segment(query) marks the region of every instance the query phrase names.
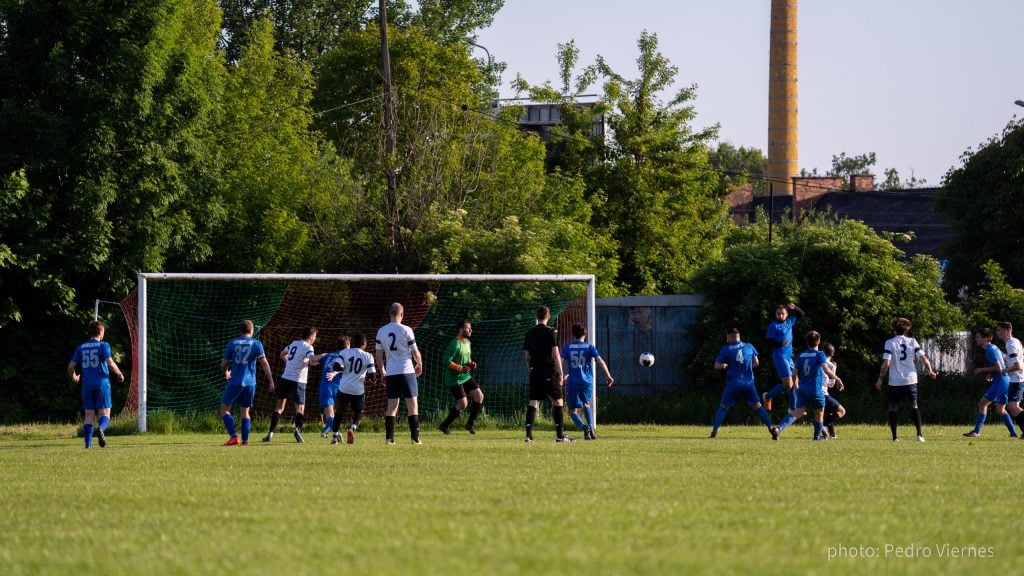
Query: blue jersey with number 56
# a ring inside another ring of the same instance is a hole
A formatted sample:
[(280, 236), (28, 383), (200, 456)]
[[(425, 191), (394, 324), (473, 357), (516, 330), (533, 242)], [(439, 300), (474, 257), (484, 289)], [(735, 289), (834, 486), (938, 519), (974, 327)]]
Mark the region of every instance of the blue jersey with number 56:
[(76, 349), (71, 360), (80, 367), (83, 387), (87, 389), (98, 388), (109, 384), (109, 373), (107, 361), (111, 356), (110, 346), (105, 342), (94, 339), (80, 345)]
[(245, 386), (256, 386), (256, 361), (265, 356), (261, 342), (251, 337), (239, 337), (230, 341), (226, 346), (223, 358), (231, 363), (231, 368), (230, 384)]
[(592, 360), (595, 360), (601, 356), (595, 346), (583, 340), (578, 340), (565, 345), (562, 351), (561, 357), (568, 365), (568, 385), (580, 386), (585, 385), (592, 385), (593, 381)]

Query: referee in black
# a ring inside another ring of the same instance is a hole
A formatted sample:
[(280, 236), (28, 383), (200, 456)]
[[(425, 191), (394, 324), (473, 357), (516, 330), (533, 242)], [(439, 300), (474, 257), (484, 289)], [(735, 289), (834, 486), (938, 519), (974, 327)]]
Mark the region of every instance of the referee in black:
[(565, 437), (563, 427), (563, 403), (561, 363), (558, 348), (557, 330), (546, 325), (551, 316), (550, 309), (546, 306), (540, 306), (536, 313), (536, 325), (526, 333), (523, 346), (525, 362), (528, 366), (530, 394), (526, 417), (526, 443), (533, 443), (532, 431), (538, 409), (542, 400), (547, 399), (552, 402), (552, 417), (555, 424), (557, 442), (572, 442), (573, 438)]

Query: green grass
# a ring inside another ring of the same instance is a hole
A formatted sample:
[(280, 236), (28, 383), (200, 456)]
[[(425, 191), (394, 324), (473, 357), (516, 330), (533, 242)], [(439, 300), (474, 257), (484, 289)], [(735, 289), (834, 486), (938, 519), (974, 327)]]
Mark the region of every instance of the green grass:
[[(538, 432), (536, 444), (525, 445), (518, 430), (485, 430), (473, 438), (460, 429), (448, 438), (430, 428), (417, 447), (401, 431), (397, 446), (384, 446), (382, 433), (361, 434), (354, 445), (330, 446), (313, 431), (300, 446), (285, 432), (271, 443), (222, 449), (223, 435), (157, 435), (111, 436), (108, 448), (85, 451), (69, 429), (55, 439), (39, 433), (0, 432), (0, 565), (4, 574), (293, 574), (616, 574), (974, 574), (1009, 571), (1024, 554), (1013, 505), (1019, 440), (1006, 439), (1003, 426), (989, 425), (981, 439), (962, 439), (960, 428), (927, 428), (928, 443), (918, 445), (909, 434), (899, 445), (889, 441), (887, 428), (872, 426), (841, 427), (839, 440), (812, 443), (808, 426), (793, 427), (775, 444), (760, 427), (727, 427), (712, 441), (703, 427), (602, 426), (597, 442), (553, 443), (551, 431)], [(937, 557), (941, 546), (992, 548), (995, 559)], [(830, 546), (876, 549), (875, 559), (827, 559)], [(931, 558), (899, 559), (885, 545), (929, 547)]]

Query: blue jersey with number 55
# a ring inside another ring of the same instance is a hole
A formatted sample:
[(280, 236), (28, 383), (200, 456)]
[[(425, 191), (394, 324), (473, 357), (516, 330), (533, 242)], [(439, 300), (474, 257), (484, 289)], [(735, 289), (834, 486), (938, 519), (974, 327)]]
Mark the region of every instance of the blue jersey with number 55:
[(595, 346), (586, 341), (578, 340), (565, 345), (562, 351), (561, 357), (568, 365), (568, 385), (580, 386), (585, 385), (592, 385), (593, 381), (592, 360), (595, 360), (601, 356)]
[(231, 374), (229, 383), (234, 385), (249, 386), (256, 386), (256, 361), (265, 355), (261, 342), (251, 337), (239, 337), (230, 341), (226, 346), (223, 358), (231, 363)]
[(98, 388), (109, 384), (109, 373), (107, 361), (111, 356), (110, 344), (97, 340), (91, 340), (78, 346), (70, 360), (80, 367), (83, 388), (89, 389)]

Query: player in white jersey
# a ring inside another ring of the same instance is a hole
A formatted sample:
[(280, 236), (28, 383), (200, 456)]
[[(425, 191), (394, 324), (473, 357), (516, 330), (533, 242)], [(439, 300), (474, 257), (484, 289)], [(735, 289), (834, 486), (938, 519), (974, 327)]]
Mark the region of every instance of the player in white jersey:
[(333, 434), (331, 444), (338, 444), (340, 440), (341, 417), (346, 404), (350, 407), (353, 413), (352, 423), (347, 427), (347, 444), (354, 444), (354, 435), (361, 421), (362, 412), (365, 407), (365, 380), (368, 374), (376, 374), (374, 359), (365, 349), (366, 341), (362, 333), (358, 333), (351, 338), (351, 347), (340, 351), (334, 365), (324, 368), (331, 370), (326, 377), (333, 382), (335, 378), (340, 378), (339, 388), (335, 400), (338, 409), (332, 427)]
[(934, 379), (936, 375), (927, 357), (916, 340), (907, 335), (912, 326), (911, 320), (904, 318), (896, 318), (893, 322), (894, 337), (886, 341), (884, 348), (879, 376), (875, 384), (876, 389), (881, 390), (882, 380), (888, 369), (889, 375), (887, 398), (888, 398), (888, 418), (893, 440), (898, 441), (897, 429), (898, 421), (898, 408), (900, 400), (908, 400), (911, 405), (911, 413), (916, 429), (918, 442), (924, 442), (921, 427), (921, 414), (918, 406), (917, 389), (918, 376), (915, 359), (920, 359), (929, 377)]
[(1024, 395), (1024, 350), (1020, 341), (1013, 336), (1011, 322), (999, 322), (996, 332), (999, 339), (1003, 340), (1005, 349), (1004, 359), (1005, 373), (1008, 377), (1009, 381), (1008, 402), (1006, 406), (1006, 410), (1014, 421), (1021, 427), (1022, 433), (1018, 436), (1024, 440), (1024, 409), (1021, 408), (1020, 404)]
[(295, 404), (294, 422), (295, 426), (293, 434), (296, 442), (303, 443), (302, 428), (304, 421), (304, 413), (308, 366), (318, 364), (323, 355), (315, 356), (313, 345), (316, 339), (317, 331), (316, 327), (304, 327), (302, 334), (302, 339), (293, 341), (278, 355), (285, 363), (285, 368), (280, 379), (276, 394), (277, 403), (274, 411), (271, 416), (271, 423), (267, 436), (263, 438), (263, 442), (271, 441), (288, 400), (291, 399)]
[(394, 433), (397, 414), (400, 400), (404, 398), (406, 403), (410, 433), (413, 443), (419, 444), (418, 393), (417, 377), (423, 373), (422, 356), (416, 344), (413, 330), (402, 323), (404, 312), (403, 305), (394, 302), (389, 309), (391, 322), (381, 327), (377, 332), (375, 351), (376, 364), (385, 382), (387, 396), (386, 423), (386, 442), (394, 445)]
[[(841, 380), (826, 375), (822, 381), (822, 390), (825, 397), (825, 413), (823, 422), (827, 435), (823, 433), (823, 438), (836, 438), (835, 425), (838, 420), (844, 417), (846, 413), (846, 409), (834, 396), (830, 394), (830, 390), (840, 391), (844, 391), (844, 386)], [(825, 354), (827, 359), (826, 365), (834, 374), (837, 369), (837, 362), (834, 360), (835, 350), (834, 344), (827, 343), (822, 346), (822, 350)]]

